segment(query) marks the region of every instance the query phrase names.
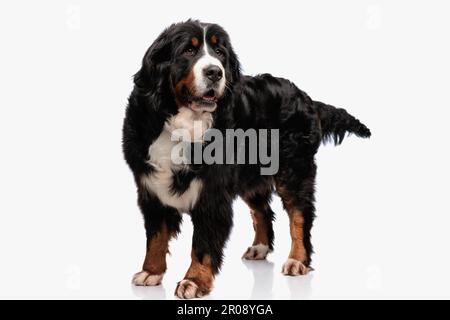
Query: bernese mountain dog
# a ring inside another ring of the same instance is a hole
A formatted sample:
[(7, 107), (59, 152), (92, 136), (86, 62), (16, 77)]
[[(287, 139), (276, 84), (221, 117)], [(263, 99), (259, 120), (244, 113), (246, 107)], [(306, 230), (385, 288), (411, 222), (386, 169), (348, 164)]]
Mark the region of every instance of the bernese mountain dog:
[[(191, 256), (191, 264), (183, 280), (178, 283), (175, 293), (179, 298), (194, 298), (204, 296), (212, 290), (214, 278), (221, 266), (224, 248), (232, 226), (232, 202), (239, 195), (250, 208), (255, 234), (253, 243), (245, 252), (243, 258), (253, 260), (264, 259), (273, 248), (274, 236), (272, 225), (274, 214), (270, 206), (272, 193), (277, 192), (289, 217), (292, 243), (290, 253), (282, 268), (283, 274), (292, 276), (305, 275), (310, 270), (312, 249), (310, 237), (315, 214), (314, 195), (316, 170), (315, 155), (321, 143), (329, 139), (340, 145), (346, 134), (352, 133), (363, 138), (371, 137), (370, 129), (344, 110), (313, 100), (290, 81), (265, 74), (252, 77), (241, 74), (239, 62), (228, 35), (220, 25), (190, 20), (172, 25), (163, 31), (146, 52), (140, 70), (134, 75), (134, 87), (129, 99), (123, 127), (123, 150), (126, 161), (134, 175), (138, 198), (138, 205), (143, 215), (147, 239), (146, 254), (142, 269), (133, 278), (134, 286), (159, 286), (165, 272), (169, 241), (179, 233), (183, 213), (189, 214), (194, 227)], [(262, 175), (260, 171), (261, 164), (228, 164), (218, 163), (182, 164), (172, 163), (170, 153), (176, 142), (171, 136), (178, 128), (186, 129), (194, 135), (194, 122), (201, 123), (200, 137), (213, 128), (225, 133), (227, 129), (278, 129), (279, 169), (273, 175)]]

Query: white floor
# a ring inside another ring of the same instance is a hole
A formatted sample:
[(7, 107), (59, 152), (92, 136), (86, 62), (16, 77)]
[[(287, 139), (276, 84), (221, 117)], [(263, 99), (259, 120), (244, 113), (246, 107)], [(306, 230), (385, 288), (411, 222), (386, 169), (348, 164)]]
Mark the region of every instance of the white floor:
[[(446, 231), (448, 218), (436, 208), (429, 212), (429, 219), (421, 219), (423, 213), (414, 209), (422, 204), (419, 197), (408, 199), (397, 205), (389, 201), (389, 184), (384, 191), (378, 187), (381, 177), (377, 172), (365, 169), (365, 164), (377, 139), (362, 142), (350, 137), (346, 145), (337, 148), (325, 147), (319, 155), (318, 214), (313, 236), (316, 251), (313, 264), (315, 271), (304, 277), (286, 277), (281, 274), (281, 267), (289, 251), (288, 220), (277, 197), (272, 206), (277, 213), (275, 250), (266, 261), (245, 262), (240, 257), (252, 240), (253, 232), (248, 210), (240, 200), (235, 205), (235, 227), (226, 251), (225, 264), (215, 284), (215, 291), (206, 299), (274, 299), (359, 298), (449, 298), (450, 275), (447, 271), (450, 267), (447, 248), (449, 236)], [(57, 209), (50, 207), (45, 217), (51, 219), (44, 222), (42, 214), (29, 215), (26, 221), (16, 214), (13, 224), (2, 234), (2, 267), (0, 298), (46, 298), (69, 299), (87, 298), (130, 299), (173, 299), (176, 282), (181, 280), (190, 262), (191, 223), (186, 215), (180, 237), (171, 243), (171, 255), (168, 261), (168, 271), (162, 285), (157, 287), (134, 287), (130, 283), (133, 273), (138, 271), (143, 259), (145, 243), (144, 231), (137, 207), (134, 202), (134, 193), (130, 179), (124, 177), (125, 188), (118, 184), (111, 189), (122, 189), (122, 197), (110, 197), (106, 194), (98, 195), (92, 194), (91, 202), (74, 202), (73, 207)], [(344, 161), (354, 148), (364, 151)], [(81, 196), (86, 197), (88, 193), (80, 189)], [(390, 208), (384, 208), (384, 203), (390, 203)], [(124, 167), (123, 174), (128, 174)]]

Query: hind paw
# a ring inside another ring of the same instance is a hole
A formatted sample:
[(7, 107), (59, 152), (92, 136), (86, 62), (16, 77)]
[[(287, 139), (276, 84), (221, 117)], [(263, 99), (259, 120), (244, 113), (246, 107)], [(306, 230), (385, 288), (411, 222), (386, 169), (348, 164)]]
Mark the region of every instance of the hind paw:
[(250, 260), (264, 260), (269, 252), (269, 248), (267, 245), (259, 244), (258, 245), (254, 245), (248, 248), (247, 250), (242, 257), (243, 259)]
[(303, 263), (297, 260), (289, 258), (284, 264), (282, 269), (282, 273), (285, 275), (293, 276), (306, 275), (310, 270), (310, 268), (306, 267)]

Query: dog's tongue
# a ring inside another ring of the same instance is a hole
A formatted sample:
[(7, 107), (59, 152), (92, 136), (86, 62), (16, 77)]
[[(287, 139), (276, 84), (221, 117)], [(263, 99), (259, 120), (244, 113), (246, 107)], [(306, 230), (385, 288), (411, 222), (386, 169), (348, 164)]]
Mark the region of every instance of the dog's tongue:
[(203, 96), (202, 97), (203, 100), (210, 101), (214, 101), (215, 99), (215, 95), (213, 91), (210, 91), (208, 92)]
[(215, 97), (214, 99), (214, 96), (203, 96), (203, 100), (212, 101), (214, 101)]

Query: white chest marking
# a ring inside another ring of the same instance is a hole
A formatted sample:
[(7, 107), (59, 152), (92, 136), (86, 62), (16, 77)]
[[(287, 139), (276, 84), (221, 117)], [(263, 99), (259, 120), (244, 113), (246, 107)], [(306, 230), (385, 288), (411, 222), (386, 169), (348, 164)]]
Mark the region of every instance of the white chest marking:
[(194, 120), (200, 120), (204, 125), (205, 132), (211, 125), (212, 121), (210, 116), (208, 117), (204, 114), (199, 116), (189, 108), (180, 108), (179, 113), (171, 118), (166, 124), (160, 135), (152, 144), (149, 148), (149, 159), (148, 164), (152, 166), (155, 170), (150, 174), (145, 174), (141, 176), (141, 183), (147, 190), (156, 195), (163, 204), (175, 208), (180, 212), (187, 212), (191, 210), (197, 201), (202, 189), (202, 181), (194, 177), (187, 190), (182, 194), (175, 194), (170, 190), (173, 183), (173, 173), (184, 169), (184, 165), (178, 165), (172, 162), (171, 157), (172, 149), (180, 142), (171, 140), (172, 132), (176, 129), (185, 129), (191, 131), (193, 127)]

